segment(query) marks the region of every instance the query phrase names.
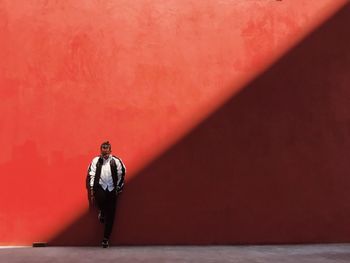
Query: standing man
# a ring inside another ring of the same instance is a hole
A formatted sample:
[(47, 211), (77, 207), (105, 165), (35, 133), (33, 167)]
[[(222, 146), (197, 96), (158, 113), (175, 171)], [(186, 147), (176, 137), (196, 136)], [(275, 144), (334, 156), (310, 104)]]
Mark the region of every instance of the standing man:
[(109, 247), (109, 240), (112, 230), (114, 221), (117, 197), (122, 190), (124, 185), (124, 180), (126, 169), (121, 159), (115, 156), (111, 155), (111, 145), (108, 141), (101, 143), (100, 150), (101, 154), (93, 159), (88, 169), (88, 180), (90, 188), (90, 200), (92, 204), (96, 204), (99, 210), (98, 218), (100, 222), (105, 224), (104, 229), (104, 237), (102, 241), (102, 246), (105, 248)]

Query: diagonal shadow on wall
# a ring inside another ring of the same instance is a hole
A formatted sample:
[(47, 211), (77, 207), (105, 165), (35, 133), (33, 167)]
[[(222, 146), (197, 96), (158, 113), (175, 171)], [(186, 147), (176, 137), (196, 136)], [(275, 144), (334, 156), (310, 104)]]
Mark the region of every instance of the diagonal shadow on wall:
[[(151, 163), (128, 183), (120, 199), (112, 244), (232, 244), (295, 243), (320, 242), (350, 242), (350, 227), (348, 223), (350, 216), (350, 196), (347, 191), (350, 187), (348, 155), (350, 157), (350, 28), (350, 4), (346, 6), (271, 67), (242, 90), (164, 154)], [(97, 245), (102, 235), (102, 226), (97, 227), (96, 211), (87, 213), (50, 241), (51, 245)]]

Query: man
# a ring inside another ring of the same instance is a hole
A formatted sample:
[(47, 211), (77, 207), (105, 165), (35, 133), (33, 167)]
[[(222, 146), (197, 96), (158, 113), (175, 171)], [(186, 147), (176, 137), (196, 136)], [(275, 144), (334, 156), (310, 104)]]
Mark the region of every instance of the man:
[(101, 155), (94, 158), (91, 163), (88, 169), (88, 175), (87, 182), (90, 188), (90, 200), (91, 204), (96, 204), (99, 210), (98, 218), (100, 222), (105, 224), (104, 229), (104, 237), (102, 241), (102, 246), (105, 248), (109, 247), (109, 240), (112, 230), (114, 221), (117, 197), (122, 190), (124, 185), (124, 180), (126, 169), (121, 159), (115, 156), (111, 155), (111, 145), (108, 141), (101, 143), (100, 149)]

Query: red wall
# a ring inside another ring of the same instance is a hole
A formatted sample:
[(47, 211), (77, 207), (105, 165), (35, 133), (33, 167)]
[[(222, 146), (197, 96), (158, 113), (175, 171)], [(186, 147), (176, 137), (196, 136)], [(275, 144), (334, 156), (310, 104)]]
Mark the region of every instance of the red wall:
[(1, 0), (0, 5), (0, 141), (2, 149), (0, 153), (0, 245), (29, 244), (35, 241), (45, 241), (59, 245), (77, 245), (98, 244), (102, 230), (96, 219), (96, 213), (87, 211), (85, 180), (87, 165), (98, 152), (99, 143), (107, 139), (112, 142), (114, 153), (121, 157), (128, 167), (127, 184), (119, 201), (113, 244), (218, 244), (328, 242), (349, 242), (350, 230), (347, 221), (350, 216), (350, 198), (347, 193), (350, 186), (348, 158), (350, 152), (349, 127), (350, 41), (350, 7), (346, 0), (292, 1), (213, 1), (121, 1), (43, 1)]

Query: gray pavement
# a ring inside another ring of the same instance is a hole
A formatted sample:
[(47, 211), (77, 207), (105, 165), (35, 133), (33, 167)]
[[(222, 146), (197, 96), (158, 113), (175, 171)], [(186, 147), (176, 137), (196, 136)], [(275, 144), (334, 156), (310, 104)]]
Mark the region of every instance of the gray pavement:
[(325, 244), (321, 245), (274, 245), (252, 246), (128, 246), (112, 247), (105, 249), (98, 247), (45, 247), (41, 248), (23, 247), (0, 247), (0, 263), (15, 263), (19, 262), (34, 263), (84, 262), (116, 262), (120, 263), (157, 262), (199, 262), (203, 263), (216, 262), (234, 262), (239, 263), (244, 262), (265, 263), (292, 263), (314, 263), (337, 262), (350, 262), (350, 244)]

